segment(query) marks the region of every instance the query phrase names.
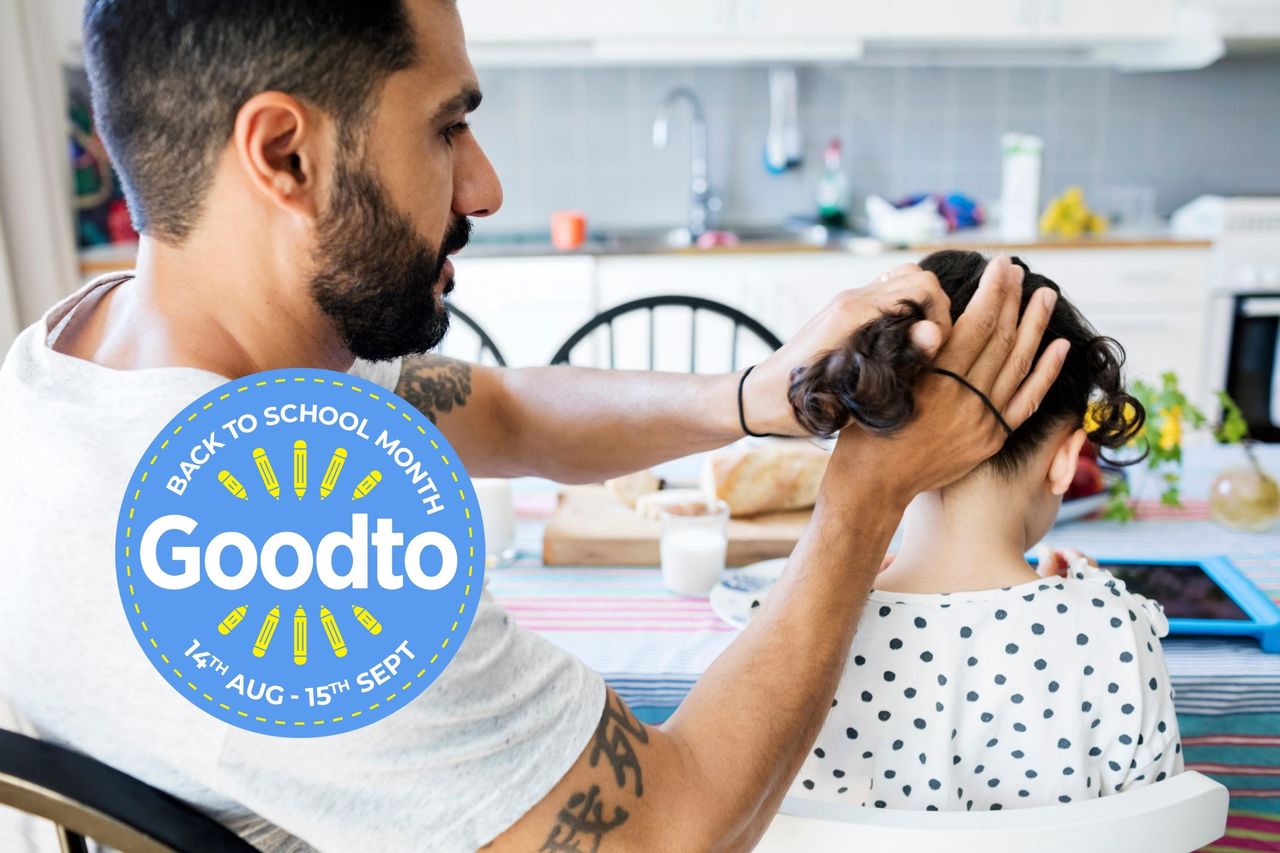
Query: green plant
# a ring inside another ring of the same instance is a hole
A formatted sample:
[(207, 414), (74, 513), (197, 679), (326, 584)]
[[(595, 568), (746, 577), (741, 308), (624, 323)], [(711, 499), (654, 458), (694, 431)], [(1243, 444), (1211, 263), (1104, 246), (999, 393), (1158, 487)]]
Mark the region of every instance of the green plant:
[[(1207, 416), (1189, 401), (1179, 386), (1176, 373), (1165, 372), (1158, 387), (1140, 380), (1132, 382), (1131, 393), (1140, 401), (1147, 413), (1147, 420), (1130, 445), (1136, 448), (1147, 448), (1148, 454), (1143, 464), (1158, 474), (1163, 486), (1161, 502), (1164, 506), (1181, 507), (1182, 437), (1184, 429), (1204, 428), (1209, 422)], [(1226, 392), (1220, 390), (1215, 393), (1223, 413), (1221, 422), (1211, 428), (1214, 438), (1224, 444), (1241, 444), (1255, 469), (1260, 469), (1251, 448), (1247, 426), (1239, 407)], [(1121, 478), (1112, 485), (1103, 515), (1108, 520), (1128, 521), (1135, 517), (1135, 497), (1127, 480)]]

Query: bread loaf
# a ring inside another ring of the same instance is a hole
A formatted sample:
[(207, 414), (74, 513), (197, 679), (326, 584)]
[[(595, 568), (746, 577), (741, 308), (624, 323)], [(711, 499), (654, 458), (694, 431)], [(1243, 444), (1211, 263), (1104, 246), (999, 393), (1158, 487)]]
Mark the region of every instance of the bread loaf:
[(742, 441), (708, 455), (702, 474), (703, 491), (729, 503), (732, 517), (748, 516), (769, 512), (804, 509), (813, 506), (830, 456), (828, 451), (804, 439), (766, 439), (753, 441)]

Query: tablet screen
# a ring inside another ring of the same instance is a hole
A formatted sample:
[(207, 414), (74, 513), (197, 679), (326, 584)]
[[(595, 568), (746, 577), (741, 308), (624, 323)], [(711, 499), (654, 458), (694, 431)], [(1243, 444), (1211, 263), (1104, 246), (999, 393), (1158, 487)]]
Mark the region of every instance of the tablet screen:
[(1123, 580), (1129, 590), (1159, 602), (1163, 606), (1166, 617), (1239, 621), (1252, 621), (1248, 615), (1236, 604), (1198, 564), (1153, 565), (1139, 564), (1103, 565), (1118, 579)]

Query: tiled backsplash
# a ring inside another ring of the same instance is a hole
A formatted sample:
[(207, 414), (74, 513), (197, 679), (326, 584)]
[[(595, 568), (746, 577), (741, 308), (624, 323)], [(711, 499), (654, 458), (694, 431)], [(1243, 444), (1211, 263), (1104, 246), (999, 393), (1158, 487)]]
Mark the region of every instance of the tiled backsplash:
[(505, 184), (505, 208), (482, 228), (491, 232), (546, 230), (550, 211), (565, 208), (583, 208), (593, 226), (626, 227), (670, 226), (684, 222), (688, 194), (689, 120), (686, 107), (677, 105), (666, 150), (653, 148), (651, 129), (660, 99), (673, 85), (690, 84), (702, 100), (709, 121), (711, 182), (724, 200), (723, 222), (772, 225), (791, 213), (811, 213), (824, 142), (836, 135), (843, 140), (856, 207), (868, 191), (893, 198), (916, 191), (962, 191), (989, 203), (1000, 191), (1000, 134), (1007, 129), (1035, 133), (1045, 137), (1044, 192), (1051, 195), (1074, 183), (1099, 200), (1116, 187), (1145, 186), (1153, 189), (1156, 213), (1165, 214), (1201, 193), (1252, 194), (1280, 192), (1280, 59), (1234, 58), (1195, 72), (1125, 73), (1105, 69), (813, 67), (801, 68), (799, 118), (805, 138), (804, 167), (775, 177), (763, 169), (762, 152), (768, 117), (766, 70), (758, 68), (535, 70), (481, 70), (485, 102), (472, 123)]

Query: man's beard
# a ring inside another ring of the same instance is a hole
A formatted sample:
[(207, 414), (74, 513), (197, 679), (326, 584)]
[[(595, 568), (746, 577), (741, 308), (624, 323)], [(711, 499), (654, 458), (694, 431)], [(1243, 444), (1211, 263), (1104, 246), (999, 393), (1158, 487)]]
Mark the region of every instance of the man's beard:
[[(316, 270), (309, 285), (314, 299), (335, 326), (349, 351), (358, 358), (376, 361), (428, 351), (440, 343), (449, 327), (449, 315), (442, 301), (434, 294), (449, 255), (467, 244), (471, 228), (470, 220), (457, 216), (445, 234), (439, 251), (417, 234), (409, 218), (397, 210), (373, 174), (344, 159), (337, 166), (330, 205), (317, 224)], [(443, 295), (454, 289), (452, 277), (444, 285)]]

